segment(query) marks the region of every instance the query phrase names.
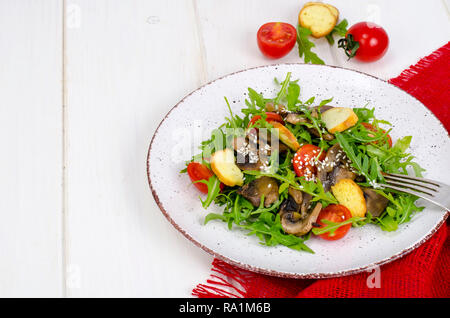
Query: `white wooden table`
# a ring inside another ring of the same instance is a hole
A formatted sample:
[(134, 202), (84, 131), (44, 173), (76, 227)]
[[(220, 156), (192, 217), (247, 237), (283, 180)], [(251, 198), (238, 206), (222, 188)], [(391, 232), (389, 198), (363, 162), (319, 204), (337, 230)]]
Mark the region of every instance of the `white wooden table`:
[[(189, 297), (193, 287), (208, 278), (212, 257), (189, 242), (168, 223), (155, 204), (148, 187), (146, 172), (146, 158), (149, 141), (160, 120), (179, 99), (202, 84), (228, 73), (250, 67), (277, 62), (301, 62), (295, 49), (286, 57), (278, 61), (267, 60), (259, 53), (255, 38), (258, 27), (268, 21), (284, 21), (296, 25), (298, 12), (304, 1), (283, 1), (139, 0), (0, 0), (0, 138), (2, 149), (0, 160), (0, 297), (79, 297)], [(422, 57), (446, 43), (450, 38), (449, 1), (329, 0), (351, 24), (366, 20), (378, 22), (387, 30), (391, 41), (388, 53), (382, 60), (368, 65), (350, 61), (335, 47), (330, 48), (325, 40), (317, 40), (315, 51), (329, 64), (352, 68), (387, 79), (395, 76)]]

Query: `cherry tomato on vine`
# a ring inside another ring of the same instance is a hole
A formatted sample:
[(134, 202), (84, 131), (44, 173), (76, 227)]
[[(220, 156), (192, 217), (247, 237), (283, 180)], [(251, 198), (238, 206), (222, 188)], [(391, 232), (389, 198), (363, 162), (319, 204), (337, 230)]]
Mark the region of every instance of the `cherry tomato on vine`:
[(284, 56), (290, 52), (294, 46), (296, 42), (297, 35), (295, 27), (287, 23), (279, 22), (271, 22), (265, 24), (261, 26), (257, 33), (257, 42), (259, 47), (261, 51), (265, 56), (273, 59), (280, 58)]
[[(283, 119), (279, 114), (271, 112), (266, 112), (266, 120), (267, 122), (274, 121), (284, 124), (284, 120)], [(260, 115), (257, 115), (253, 116), (249, 123), (248, 127), (250, 127), (254, 125), (256, 121), (257, 121), (262, 118), (261, 117)]]
[(385, 55), (389, 45), (389, 38), (385, 30), (380, 26), (371, 22), (359, 22), (348, 29), (345, 38), (338, 40), (338, 46), (344, 49), (347, 56), (350, 58), (354, 57), (359, 60), (365, 62), (370, 62), (378, 60)]
[[(337, 204), (332, 204), (323, 209), (322, 209), (317, 219), (316, 223), (320, 224), (320, 227), (324, 227), (327, 225), (322, 220), (326, 220), (337, 223), (343, 222), (351, 218), (352, 214), (345, 206)], [(345, 236), (351, 227), (351, 223), (340, 226), (336, 229), (334, 233), (327, 232), (326, 233), (318, 235), (322, 238), (326, 240), (336, 240), (340, 239)]]
[(317, 160), (322, 162), (326, 155), (324, 151), (321, 151), (320, 147), (310, 144), (305, 144), (298, 150), (294, 156), (293, 161), (293, 167), (296, 174), (300, 177), (304, 176), (308, 180), (312, 178), (312, 176), (316, 174), (317, 170), (316, 164)]
[[(361, 123), (366, 129), (370, 131), (376, 132), (379, 130), (376, 127), (368, 123), (362, 122), (364, 123)], [(387, 133), (388, 144), (391, 149), (392, 146), (392, 139), (390, 135), (388, 134)], [(381, 132), (385, 133), (386, 132), (382, 129), (381, 128)], [(374, 142), (377, 143), (377, 142), (378, 141)]]
[[(191, 180), (199, 191), (206, 194), (208, 193), (208, 189), (207, 185), (201, 182), (197, 182), (195, 181), (203, 180), (207, 180), (214, 175), (212, 171), (205, 165), (198, 162), (192, 162), (188, 164), (187, 168), (187, 172)], [(221, 183), (220, 185), (220, 189), (223, 190), (224, 186), (225, 185)]]

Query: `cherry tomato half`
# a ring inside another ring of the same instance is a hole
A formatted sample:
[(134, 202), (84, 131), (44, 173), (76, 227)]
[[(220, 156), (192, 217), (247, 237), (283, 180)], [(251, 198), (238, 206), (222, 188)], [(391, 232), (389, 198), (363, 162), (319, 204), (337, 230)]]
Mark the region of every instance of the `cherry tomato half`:
[[(200, 182), (196, 182), (196, 181), (203, 180), (207, 180), (214, 175), (212, 171), (206, 166), (203, 164), (196, 162), (191, 162), (187, 167), (187, 172), (191, 180), (197, 188), (197, 189), (203, 193), (207, 194), (208, 192), (208, 188), (206, 184)], [(223, 190), (224, 186), (221, 182), (220, 187), (220, 189)]]
[[(371, 131), (376, 132), (378, 131), (376, 127), (368, 123), (363, 123), (365, 122), (361, 123), (367, 130)], [(392, 147), (392, 139), (390, 135), (388, 133), (387, 138), (389, 147)], [(385, 133), (386, 132), (382, 129), (381, 128), (381, 132)], [(374, 142), (376, 143), (379, 141)]]
[[(323, 209), (322, 209), (317, 219), (316, 223), (320, 224), (320, 227), (324, 227), (327, 225), (321, 220), (328, 220), (336, 223), (346, 221), (352, 217), (351, 213), (345, 206), (337, 204), (332, 204)], [(333, 234), (329, 233), (319, 234), (320, 237), (326, 240), (336, 240), (340, 239), (345, 236), (351, 227), (351, 223), (338, 227)]]
[(310, 144), (305, 144), (298, 150), (294, 156), (293, 161), (293, 166), (294, 170), (299, 177), (303, 176), (308, 180), (312, 178), (312, 176), (316, 174), (317, 170), (316, 163), (316, 159), (320, 161), (324, 160), (326, 155), (324, 151), (321, 152), (321, 148), (317, 146)]
[(265, 24), (261, 26), (257, 33), (257, 42), (260, 49), (263, 54), (267, 57), (276, 59), (284, 56), (290, 52), (294, 46), (296, 42), (296, 31), (295, 27), (287, 23), (277, 22), (271, 22)]
[[(370, 62), (378, 60), (385, 55), (389, 45), (389, 38), (385, 30), (380, 26), (371, 22), (359, 22), (348, 29), (344, 48), (349, 57), (354, 57), (359, 60), (365, 62)], [(354, 48), (355, 42), (359, 42), (359, 46), (354, 54), (349, 54), (352, 50)], [(353, 36), (351, 40), (349, 39), (349, 35)], [(341, 46), (340, 41), (338, 46)]]
[[(266, 120), (267, 122), (274, 121), (284, 124), (284, 120), (283, 119), (279, 114), (271, 112), (266, 112)], [(262, 118), (261, 117), (260, 115), (257, 115), (253, 116), (249, 123), (248, 127), (250, 127), (254, 125), (256, 121), (257, 121)]]

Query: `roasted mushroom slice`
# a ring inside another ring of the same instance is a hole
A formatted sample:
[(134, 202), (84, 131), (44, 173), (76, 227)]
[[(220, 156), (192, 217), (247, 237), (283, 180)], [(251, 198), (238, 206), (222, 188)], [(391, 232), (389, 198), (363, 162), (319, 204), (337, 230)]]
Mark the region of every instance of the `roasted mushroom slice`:
[(383, 213), (387, 206), (389, 202), (389, 200), (372, 189), (370, 188), (362, 188), (365, 200), (366, 200), (366, 204), (367, 210), (373, 217), (377, 217), (381, 215)]
[(289, 187), (288, 193), (295, 201), (298, 205), (302, 204), (303, 198), (303, 192), (292, 187)]
[(330, 172), (329, 177), (330, 185), (334, 185), (342, 179), (350, 179), (354, 180), (356, 176), (356, 174), (350, 170), (345, 167), (341, 165), (342, 166), (335, 167), (331, 173)]
[(295, 125), (303, 123), (308, 123), (309, 121), (307, 118), (298, 113), (290, 113), (283, 119), (287, 122), (291, 124)]
[[(334, 139), (335, 138), (334, 135), (329, 133), (325, 130), (322, 132), (322, 136), (325, 140), (330, 141)], [(320, 133), (318, 132), (316, 128), (308, 128), (308, 131), (314, 136), (319, 138), (320, 137)]]
[(266, 165), (262, 162), (260, 157), (258, 153), (257, 145), (254, 141), (250, 141), (247, 136), (237, 136), (239, 137), (234, 137), (232, 145), (236, 153), (236, 165), (242, 170), (262, 170)]
[(278, 190), (278, 184), (275, 178), (264, 176), (254, 180), (238, 189), (237, 193), (241, 195), (251, 202), (253, 206), (258, 207), (261, 203), (261, 198), (264, 194), (264, 206), (268, 207), (278, 200), (279, 195)]
[[(305, 123), (311, 123), (311, 121), (300, 113), (287, 113), (289, 114), (285, 114), (285, 116), (284, 120), (287, 122), (295, 125)], [(334, 135), (329, 133), (325, 130), (322, 132), (322, 136), (325, 140), (330, 141), (334, 139)], [(320, 137), (321, 136), (319, 132), (318, 132), (316, 128), (307, 128), (307, 129), (312, 135), (316, 137)], [(314, 107), (313, 107), (311, 112), (311, 116), (317, 118), (318, 116), (318, 106)], [(321, 107), (320, 112), (321, 110), (321, 113), (334, 107), (330, 106), (326, 106), (326, 105)]]
[[(313, 106), (311, 112), (311, 116), (317, 118), (318, 116), (318, 114), (319, 106)], [(335, 107), (327, 105), (322, 105), (324, 106), (320, 106), (320, 113), (323, 113), (328, 110)]]
[(289, 148), (274, 136), (267, 132), (263, 133), (257, 129), (249, 129), (245, 136), (237, 136), (233, 138), (232, 145), (236, 153), (236, 165), (242, 170), (262, 170), (268, 166), (270, 156), (273, 151), (277, 150), (278, 154), (286, 153)]
[(298, 209), (298, 206), (295, 201), (291, 196), (286, 201), (291, 202), (286, 204), (280, 209), (281, 224), (283, 229), (286, 233), (295, 235), (300, 236), (307, 234), (312, 228), (317, 219), (322, 207), (322, 203), (317, 203), (313, 210), (308, 213), (304, 218), (298, 211), (293, 211), (291, 207), (296, 205)]
[(337, 143), (328, 150), (325, 158), (322, 163), (317, 166), (318, 170), (317, 175), (323, 186), (325, 191), (329, 191), (332, 185), (336, 184), (339, 180), (344, 179), (355, 179), (356, 175), (355, 173), (351, 171), (350, 165), (350, 161), (338, 143)]
[(283, 116), (284, 114), (285, 116), (288, 112), (285, 106), (281, 104), (277, 104), (275, 107), (275, 104), (272, 102), (267, 102), (265, 105), (265, 110), (269, 112), (275, 112)]
[(303, 201), (300, 209), (302, 217), (304, 217), (307, 213), (308, 210), (310, 206), (310, 202), (313, 196), (307, 193), (303, 193)]

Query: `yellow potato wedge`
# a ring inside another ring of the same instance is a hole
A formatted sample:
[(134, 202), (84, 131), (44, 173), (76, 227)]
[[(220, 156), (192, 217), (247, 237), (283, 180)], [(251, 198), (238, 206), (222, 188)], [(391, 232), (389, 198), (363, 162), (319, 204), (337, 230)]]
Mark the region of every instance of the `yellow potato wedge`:
[(226, 149), (215, 152), (211, 157), (210, 163), (212, 169), (214, 173), (219, 179), (223, 183), (228, 186), (242, 186), (244, 177), (242, 172), (235, 163), (234, 152), (230, 149), (226, 148)]
[(321, 118), (325, 124), (327, 129), (330, 133), (341, 132), (355, 125), (358, 121), (358, 117), (351, 108), (343, 107), (334, 107), (322, 113)]
[(303, 27), (311, 30), (311, 35), (316, 38), (319, 38), (325, 36), (331, 32), (336, 24), (338, 19), (330, 8), (323, 4), (311, 4), (303, 7), (299, 14), (299, 24)]
[(336, 18), (337, 21), (339, 18), (339, 10), (335, 7), (332, 5), (326, 3), (318, 2), (307, 2), (304, 6), (304, 7), (314, 5), (323, 5), (327, 7), (333, 14)]
[(343, 205), (349, 209), (353, 217), (364, 217), (366, 213), (367, 208), (366, 203), (362, 189), (351, 179), (342, 179), (333, 186), (331, 186), (331, 190), (336, 199), (338, 200), (339, 204)]
[(295, 151), (297, 151), (300, 147), (300, 145), (297, 140), (295, 136), (289, 131), (290, 130), (280, 123), (274, 121), (269, 123), (277, 130), (279, 140), (287, 145), (290, 148)]

